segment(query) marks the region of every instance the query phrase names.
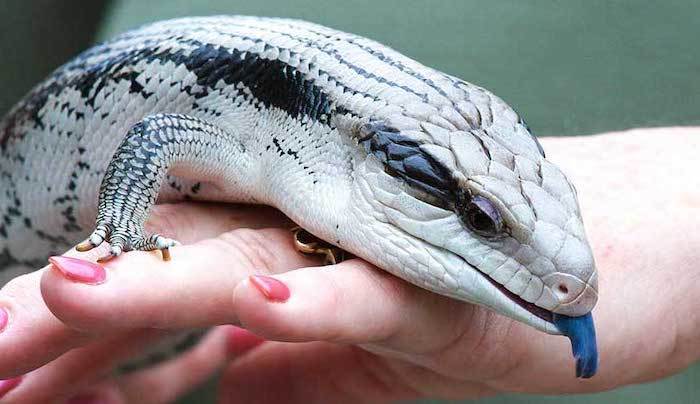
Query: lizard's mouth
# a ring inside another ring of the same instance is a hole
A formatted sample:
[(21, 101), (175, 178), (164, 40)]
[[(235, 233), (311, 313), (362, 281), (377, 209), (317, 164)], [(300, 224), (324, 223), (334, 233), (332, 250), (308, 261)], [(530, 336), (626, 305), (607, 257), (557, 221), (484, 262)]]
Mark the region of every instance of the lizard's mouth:
[(550, 323), (554, 324), (554, 316), (553, 312), (526, 301), (519, 296), (505, 288), (505, 287), (494, 280), (490, 277), (480, 272), (489, 282), (511, 300), (530, 313)]
[(596, 374), (598, 366), (598, 356), (595, 329), (591, 313), (576, 317), (570, 317), (565, 315), (557, 314), (526, 301), (497, 282), (479, 271), (476, 271), (482, 276), (488, 280), (490, 284), (497, 289), (511, 301), (527, 312), (549, 324), (560, 333), (566, 336), (571, 340), (572, 350), (576, 363), (576, 377), (589, 378)]

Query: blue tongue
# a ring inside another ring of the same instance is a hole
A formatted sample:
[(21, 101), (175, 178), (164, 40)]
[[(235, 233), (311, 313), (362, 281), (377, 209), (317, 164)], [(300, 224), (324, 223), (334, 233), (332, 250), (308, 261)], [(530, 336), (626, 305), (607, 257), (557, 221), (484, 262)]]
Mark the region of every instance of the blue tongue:
[(595, 327), (591, 313), (578, 317), (571, 317), (554, 313), (553, 317), (553, 321), (558, 330), (570, 339), (572, 347), (573, 355), (576, 361), (576, 376), (580, 378), (589, 378), (596, 374), (598, 363), (598, 356), (596, 340)]

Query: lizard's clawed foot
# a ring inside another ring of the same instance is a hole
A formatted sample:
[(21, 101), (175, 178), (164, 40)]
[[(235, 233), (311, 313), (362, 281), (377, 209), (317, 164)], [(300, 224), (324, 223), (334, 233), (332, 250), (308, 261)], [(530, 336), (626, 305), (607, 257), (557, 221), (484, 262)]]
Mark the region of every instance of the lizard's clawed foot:
[(132, 250), (147, 251), (160, 250), (164, 260), (169, 261), (171, 257), (169, 249), (180, 244), (175, 240), (156, 234), (148, 236), (143, 236), (140, 232), (136, 232), (127, 230), (121, 230), (110, 224), (106, 224), (102, 223), (97, 225), (94, 231), (86, 241), (77, 245), (76, 250), (80, 252), (85, 252), (97, 247), (104, 242), (110, 243), (109, 253), (96, 261), (103, 262), (118, 256), (123, 252)]
[(295, 247), (298, 251), (306, 254), (319, 255), (324, 256), (324, 265), (333, 265), (348, 259), (353, 258), (351, 254), (317, 237), (305, 230), (299, 227), (292, 228)]

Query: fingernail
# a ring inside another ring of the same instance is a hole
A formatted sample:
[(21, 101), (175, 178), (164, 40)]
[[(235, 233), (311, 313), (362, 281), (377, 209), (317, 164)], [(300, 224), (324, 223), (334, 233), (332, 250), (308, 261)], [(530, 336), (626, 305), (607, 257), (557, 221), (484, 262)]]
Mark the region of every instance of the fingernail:
[(82, 394), (84, 395), (79, 395), (72, 398), (66, 401), (65, 404), (104, 404), (108, 402), (97, 395), (93, 394)]
[(14, 378), (5, 380), (0, 380), (0, 398), (4, 397), (7, 393), (13, 389), (18, 385), (19, 385), (22, 379), (22, 376)]
[(290, 295), (289, 288), (283, 283), (275, 278), (261, 275), (252, 275), (249, 279), (252, 284), (269, 300), (274, 301), (283, 302), (289, 299)]
[(103, 267), (97, 264), (87, 261), (69, 257), (61, 256), (54, 256), (49, 258), (49, 262), (61, 272), (68, 279), (79, 282), (89, 284), (98, 284), (104, 282), (106, 278), (106, 272)]
[(240, 355), (254, 348), (266, 340), (240, 327), (231, 326), (228, 337), (228, 350), (231, 355), (236, 356)]
[(9, 319), (9, 315), (7, 311), (3, 308), (0, 308), (0, 333), (4, 330), (7, 325)]

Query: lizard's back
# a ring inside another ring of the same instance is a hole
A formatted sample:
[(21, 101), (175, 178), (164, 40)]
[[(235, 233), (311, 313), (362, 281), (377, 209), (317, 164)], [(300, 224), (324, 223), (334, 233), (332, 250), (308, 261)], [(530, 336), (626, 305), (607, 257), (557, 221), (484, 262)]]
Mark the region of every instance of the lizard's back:
[[(256, 122), (251, 122), (247, 110), (259, 106), (276, 107), (293, 117), (304, 116), (329, 128), (332, 114), (341, 113), (350, 116), (368, 116), (378, 111), (386, 114), (413, 106), (420, 116), (422, 106), (439, 99), (451, 104), (470, 90), (465, 83), (428, 68), (373, 41), (302, 21), (248, 17), (205, 17), (163, 21), (125, 34), (86, 51), (59, 69), (29, 93), (0, 123), (0, 219), (0, 269), (11, 267), (36, 268), (43, 265), (48, 254), (61, 252), (84, 238), (94, 221), (99, 184), (112, 155), (130, 127), (148, 115), (160, 112), (188, 114), (235, 130), (249, 136), (266, 136)], [(188, 197), (188, 183), (169, 186), (167, 196), (173, 200)], [(5, 270), (0, 281), (14, 276), (18, 272)]]

